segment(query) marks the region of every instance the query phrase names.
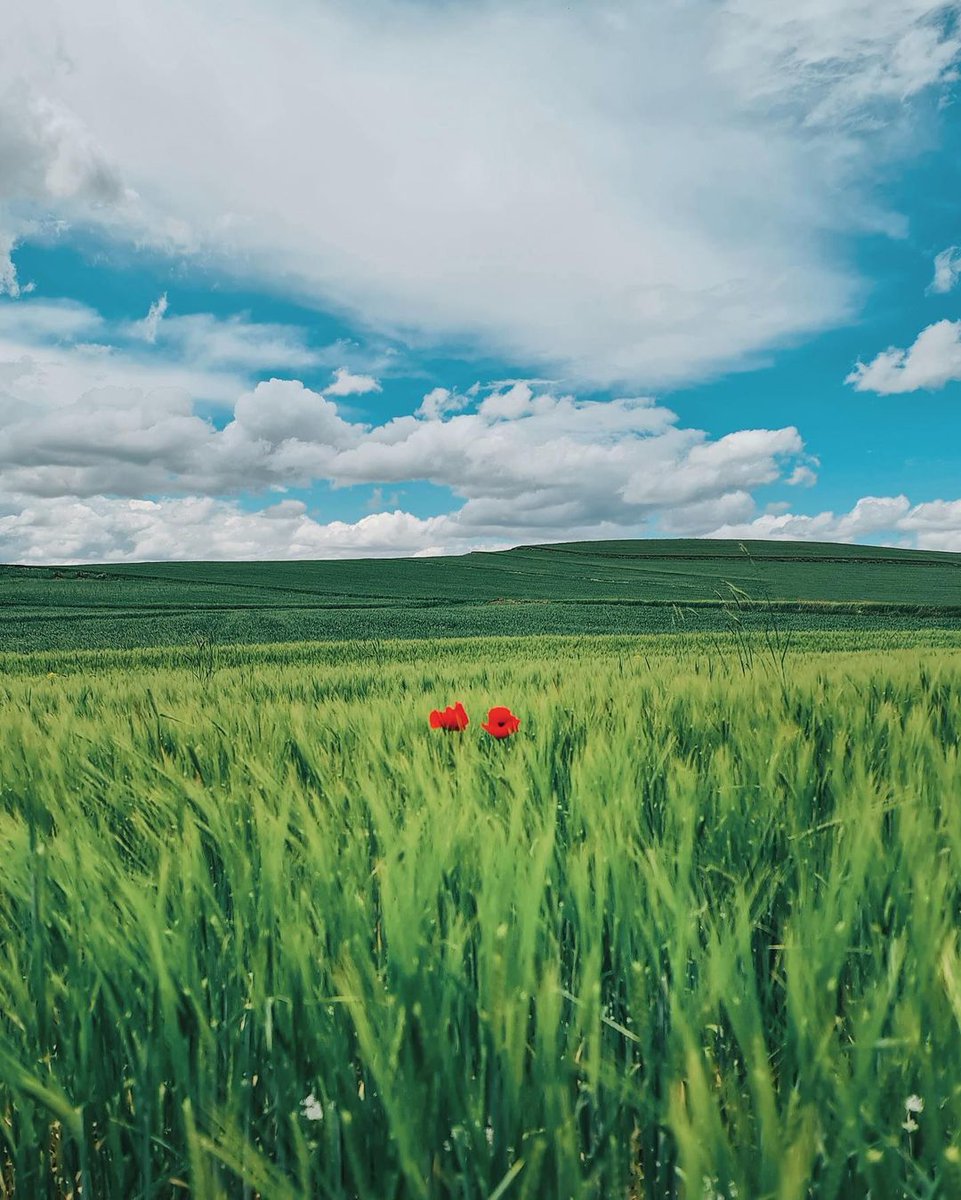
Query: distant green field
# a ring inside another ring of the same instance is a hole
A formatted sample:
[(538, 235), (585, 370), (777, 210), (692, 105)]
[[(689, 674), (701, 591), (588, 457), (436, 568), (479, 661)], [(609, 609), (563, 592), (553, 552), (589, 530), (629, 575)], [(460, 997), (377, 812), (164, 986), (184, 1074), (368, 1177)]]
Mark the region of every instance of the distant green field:
[(756, 600), (761, 609), (741, 615), (747, 625), (760, 625), (774, 612), (785, 628), (834, 631), (865, 628), (961, 628), (961, 555), (829, 544), (660, 540), (656, 541), (573, 543), (442, 558), (236, 563), (164, 563), (86, 567), (0, 567), (0, 651), (179, 645), (203, 634), (225, 643), (510, 635), (719, 631), (729, 627), (730, 585)]

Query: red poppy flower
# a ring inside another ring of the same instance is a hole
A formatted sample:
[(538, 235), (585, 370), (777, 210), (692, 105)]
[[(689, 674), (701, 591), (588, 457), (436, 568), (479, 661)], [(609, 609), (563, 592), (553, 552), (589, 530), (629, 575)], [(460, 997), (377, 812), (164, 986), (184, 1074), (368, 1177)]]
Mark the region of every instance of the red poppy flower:
[(505, 738), (516, 732), (520, 726), (520, 720), (511, 711), (508, 707), (492, 707), (489, 712), (487, 722), (482, 723), (482, 728), (493, 737), (499, 739)]
[(461, 702), (458, 701), (454, 706), (449, 706), (442, 711), (434, 710), (430, 713), (429, 722), (431, 728), (437, 728), (449, 731), (463, 731), (469, 723), (469, 717)]

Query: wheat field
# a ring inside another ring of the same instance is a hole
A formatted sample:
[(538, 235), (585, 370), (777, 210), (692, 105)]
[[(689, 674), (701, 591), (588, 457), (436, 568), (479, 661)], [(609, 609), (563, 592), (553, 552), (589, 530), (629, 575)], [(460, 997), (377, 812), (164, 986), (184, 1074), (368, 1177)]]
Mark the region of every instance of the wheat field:
[[(4, 657), (0, 689), (0, 1191), (3, 1197), (404, 1200), (753, 1200), (949, 1198), (961, 1194), (961, 638), (945, 635), (799, 635), (783, 653), (760, 637), (527, 638)], [(479, 729), (488, 706), (507, 703), (523, 720), (516, 736), (497, 743)], [(428, 729), (427, 712), (461, 699), (472, 720), (462, 735)]]

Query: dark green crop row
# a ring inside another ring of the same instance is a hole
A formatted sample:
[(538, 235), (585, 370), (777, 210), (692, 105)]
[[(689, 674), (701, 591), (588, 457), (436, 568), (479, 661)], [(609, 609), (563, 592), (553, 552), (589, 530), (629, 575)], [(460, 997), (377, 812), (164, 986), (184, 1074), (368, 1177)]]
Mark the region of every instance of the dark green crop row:
[[(546, 635), (647, 634), (681, 632), (725, 632), (732, 622), (726, 610), (706, 607), (676, 611), (671, 606), (656, 606), (566, 602), (380, 608), (324, 609), (253, 607), (246, 609), (189, 610), (46, 614), (44, 619), (24, 618), (21, 614), (0, 615), (0, 652), (185, 645), (198, 637), (208, 637), (221, 644), (353, 640), (393, 638), (408, 639)], [(893, 609), (835, 610), (823, 608), (777, 613), (774, 618), (782, 631), (904, 631), (920, 629), (961, 630), (961, 615)], [(773, 620), (763, 609), (743, 614), (744, 628), (762, 632)]]
[(786, 629), (955, 627), (961, 620), (961, 556), (845, 546), (662, 541), (571, 544), (441, 558), (304, 562), (164, 563), (88, 567), (0, 568), (0, 650), (176, 644), (202, 634), (226, 643), (361, 638), (663, 632), (671, 629), (724, 630), (740, 606), (748, 628), (775, 621)]

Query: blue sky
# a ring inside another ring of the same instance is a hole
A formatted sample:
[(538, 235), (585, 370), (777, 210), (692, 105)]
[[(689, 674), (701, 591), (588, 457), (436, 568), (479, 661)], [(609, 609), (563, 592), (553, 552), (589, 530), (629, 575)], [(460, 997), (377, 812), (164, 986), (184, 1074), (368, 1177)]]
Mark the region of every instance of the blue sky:
[(16, 18), (0, 54), (0, 560), (25, 562), (426, 554), (589, 537), (702, 536), (814, 538), (961, 550), (961, 123), (958, 119), (959, 5), (916, 0), (802, 0), (788, 12), (759, 0), (578, 4), (372, 0), (371, 4), (239, 1), (228, 20), (221, 4), (70, 4), (39, 0)]

